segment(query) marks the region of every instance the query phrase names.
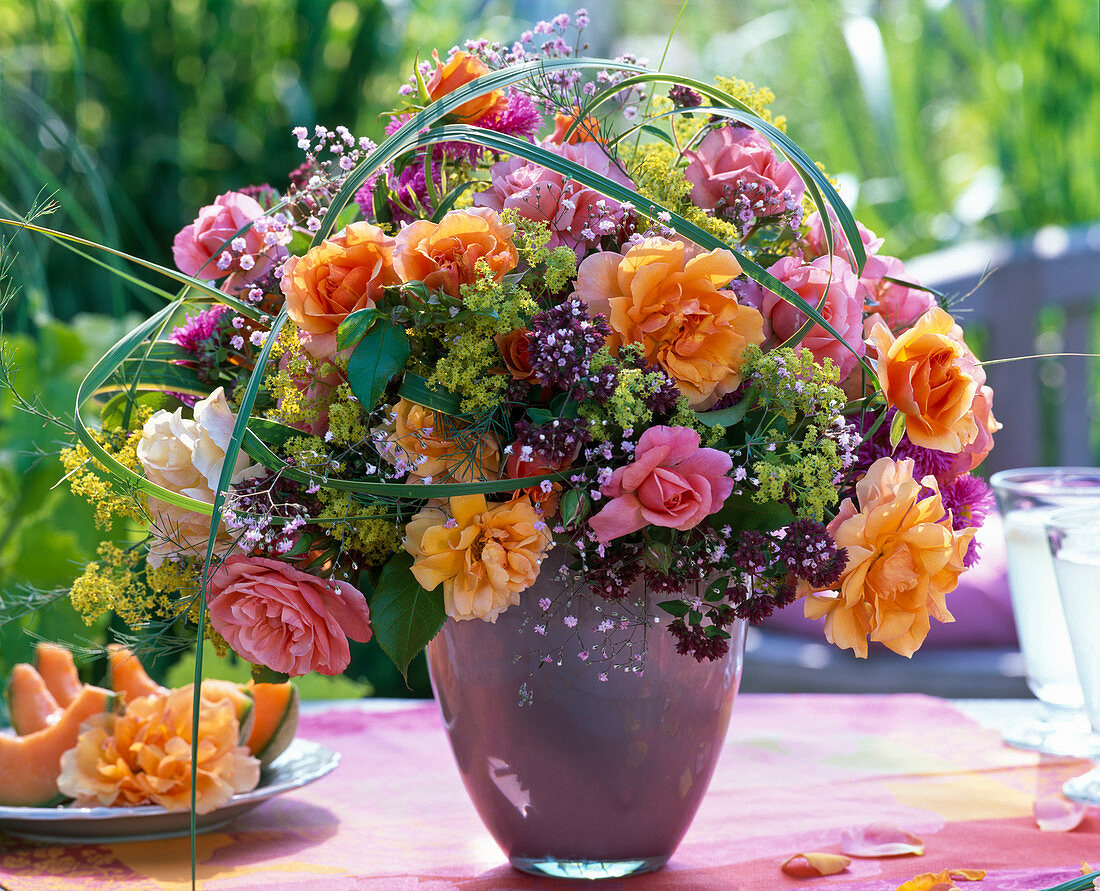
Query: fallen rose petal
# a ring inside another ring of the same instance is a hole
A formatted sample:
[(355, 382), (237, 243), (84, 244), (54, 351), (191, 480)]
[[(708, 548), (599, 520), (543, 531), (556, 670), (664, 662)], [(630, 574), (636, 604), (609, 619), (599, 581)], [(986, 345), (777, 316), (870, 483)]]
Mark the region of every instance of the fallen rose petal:
[(1088, 810), (1088, 805), (1070, 801), (1059, 794), (1038, 799), (1033, 804), (1033, 810), (1037, 825), (1041, 831), (1062, 832), (1068, 832), (1078, 827), (1083, 820)]
[(784, 873), (797, 878), (811, 878), (836, 874), (845, 870), (851, 862), (849, 857), (838, 854), (817, 852), (795, 854), (782, 864), (781, 868)]
[(917, 876), (899, 886), (895, 891), (959, 891), (954, 881), (979, 881), (985, 878), (985, 871), (974, 869), (948, 868), (938, 873), (925, 873)]
[(1082, 861), (1081, 866), (1081, 875), (1084, 876), (1089, 874), (1094, 871), (1087, 861)]
[(888, 823), (874, 823), (862, 828), (845, 830), (841, 836), (841, 849), (844, 854), (856, 857), (886, 857), (906, 855), (920, 855), (924, 853), (923, 841), (914, 834)]

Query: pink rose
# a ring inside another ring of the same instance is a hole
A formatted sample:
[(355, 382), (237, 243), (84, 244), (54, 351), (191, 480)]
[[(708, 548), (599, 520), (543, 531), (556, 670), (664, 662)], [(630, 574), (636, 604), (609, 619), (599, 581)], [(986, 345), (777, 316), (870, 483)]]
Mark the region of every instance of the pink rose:
[[(231, 273), (238, 279), (251, 281), (257, 279), (268, 271), (276, 260), (286, 256), (285, 248), (278, 245), (266, 246), (260, 227), (252, 226), (238, 237), (240, 228), (264, 217), (264, 210), (255, 199), (242, 193), (230, 191), (216, 198), (214, 204), (203, 207), (195, 221), (181, 230), (173, 239), (173, 258), (178, 268), (188, 275), (206, 280), (214, 280)], [(236, 237), (243, 238), (243, 250), (233, 250), (232, 243)], [(222, 259), (222, 254), (228, 254), (228, 262)]]
[(695, 431), (684, 427), (657, 426), (647, 429), (639, 439), (632, 464), (616, 469), (608, 481), (601, 486), (600, 492), (611, 500), (588, 522), (600, 542), (606, 542), (650, 525), (686, 530), (694, 527), (721, 508), (733, 489), (733, 480), (727, 476), (732, 467), (732, 459), (728, 453), (713, 448), (700, 448), (700, 437)]
[(703, 139), (697, 150), (683, 152), (689, 163), (684, 175), (692, 185), (691, 199), (696, 206), (714, 210), (717, 216), (749, 226), (755, 219), (798, 211), (805, 187), (794, 166), (788, 162), (779, 160), (766, 138), (749, 128), (735, 125), (716, 128)]
[[(835, 256), (819, 258), (806, 265), (797, 257), (784, 257), (769, 268), (769, 272), (816, 308), (828, 292), (820, 313), (844, 339), (840, 342), (819, 325), (814, 325), (801, 342), (801, 346), (810, 350), (818, 362), (828, 357), (838, 366), (841, 380), (845, 379), (865, 353), (866, 347), (863, 338), (863, 302), (859, 294), (859, 283), (850, 265), (842, 257)], [(748, 292), (755, 290), (761, 293), (760, 309), (769, 325), (775, 341), (782, 342), (794, 334), (807, 319), (806, 315), (777, 295), (754, 284), (742, 286), (749, 304), (754, 302)]]
[[(928, 292), (916, 287), (908, 287), (889, 279), (909, 280), (913, 285), (918, 284), (907, 276), (902, 261), (898, 258), (878, 253), (884, 241), (857, 221), (857, 227), (866, 252), (866, 262), (859, 280), (861, 298), (868, 313), (878, 313), (892, 330), (896, 332), (909, 327), (936, 303), (934, 297)], [(803, 240), (807, 257), (816, 258), (827, 254), (828, 248), (820, 214), (815, 212), (807, 219), (808, 231)], [(834, 250), (846, 252), (843, 233), (834, 219), (833, 230)]]
[(213, 627), (238, 654), (252, 662), (292, 676), (299, 676), (315, 671), (329, 675), (340, 674), (351, 662), (348, 638), (365, 643), (370, 637), (369, 610), (363, 594), (346, 582), (325, 581), (280, 561), (266, 558), (235, 555), (224, 560), (209, 581), (207, 588), (208, 611)]
[[(474, 195), (473, 205), (488, 207), (499, 212), (509, 208), (529, 220), (548, 222), (551, 232), (549, 247), (568, 246), (580, 257), (587, 249), (596, 245), (604, 235), (614, 232), (622, 221), (623, 211), (619, 203), (560, 174), (516, 156), (491, 166), (491, 188)], [(633, 187), (632, 182), (608, 156), (600, 143), (580, 142), (575, 144), (559, 145), (544, 143), (542, 147), (627, 187)]]

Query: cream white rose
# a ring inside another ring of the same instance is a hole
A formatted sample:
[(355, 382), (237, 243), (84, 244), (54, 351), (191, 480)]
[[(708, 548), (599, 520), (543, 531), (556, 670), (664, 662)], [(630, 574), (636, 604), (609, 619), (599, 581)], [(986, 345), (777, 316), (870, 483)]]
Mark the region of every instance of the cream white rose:
[[(174, 412), (158, 411), (146, 422), (136, 453), (148, 480), (167, 489), (212, 505), (236, 417), (227, 403), (223, 388), (219, 388), (195, 405), (193, 420), (184, 419), (181, 408)], [(153, 520), (154, 541), (149, 554), (149, 564), (158, 567), (164, 558), (179, 554), (204, 555), (209, 531), (209, 517), (201, 512), (193, 512), (150, 496), (149, 510)], [(238, 454), (231, 483), (237, 484), (262, 474), (261, 465), (250, 465), (248, 457), (243, 451)], [(229, 548), (231, 541), (223, 525), (219, 531), (217, 549), (220, 554)]]

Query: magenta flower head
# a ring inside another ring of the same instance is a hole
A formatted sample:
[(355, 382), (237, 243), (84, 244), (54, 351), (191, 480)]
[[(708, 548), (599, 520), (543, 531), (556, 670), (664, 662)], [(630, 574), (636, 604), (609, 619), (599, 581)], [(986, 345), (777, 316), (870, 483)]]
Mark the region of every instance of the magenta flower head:
[(646, 430), (639, 439), (632, 464), (616, 469), (599, 491), (611, 500), (601, 511), (590, 519), (589, 524), (599, 541), (607, 542), (650, 525), (686, 530), (693, 528), (721, 508), (733, 490), (734, 482), (728, 475), (732, 468), (732, 459), (728, 453), (713, 448), (701, 448), (699, 434), (687, 427), (656, 426)]

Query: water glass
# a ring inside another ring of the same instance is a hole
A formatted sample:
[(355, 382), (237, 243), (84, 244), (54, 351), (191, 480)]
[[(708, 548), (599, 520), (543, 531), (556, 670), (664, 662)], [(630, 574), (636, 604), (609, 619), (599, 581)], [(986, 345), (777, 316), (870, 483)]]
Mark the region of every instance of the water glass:
[(1100, 468), (1047, 467), (1008, 470), (995, 473), (991, 480), (1004, 521), (1009, 584), (1018, 636), (1029, 688), (1048, 709), (1046, 718), (1005, 732), (1004, 739), (1011, 744), (1052, 754), (1086, 757), (1100, 754), (1100, 739), (1094, 737), (1083, 712), (1084, 698), (1077, 672), (1043, 524), (1056, 512), (1069, 507), (1100, 506)]
[[(1096, 633), (1100, 626), (1100, 507), (1056, 511), (1049, 518), (1045, 526), (1079, 680), (1083, 691), (1085, 710), (1094, 735), (1100, 738), (1100, 636)], [(1067, 782), (1065, 790), (1068, 797), (1093, 804), (1100, 804), (1100, 778), (1095, 771)]]

